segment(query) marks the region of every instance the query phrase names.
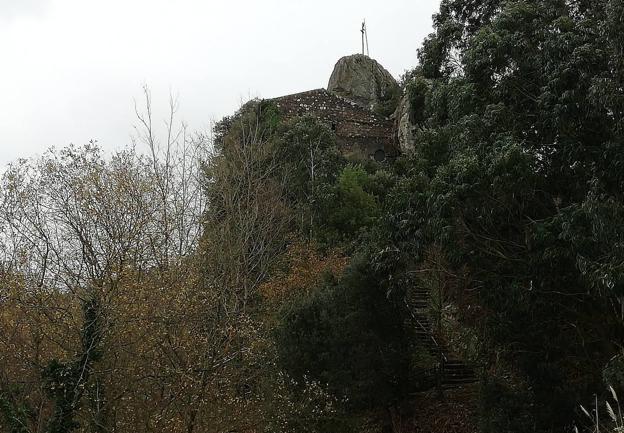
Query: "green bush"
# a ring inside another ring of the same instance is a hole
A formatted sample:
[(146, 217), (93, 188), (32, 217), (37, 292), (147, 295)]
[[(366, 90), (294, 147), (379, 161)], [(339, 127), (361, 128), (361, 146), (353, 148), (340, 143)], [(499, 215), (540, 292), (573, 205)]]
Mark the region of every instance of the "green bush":
[(378, 198), (372, 193), (373, 187), (373, 179), (362, 167), (354, 165), (348, 165), (341, 172), (334, 185), (325, 185), (324, 189), (319, 190), (318, 197), (319, 215), (317, 230), (318, 236), (323, 243), (330, 245), (335, 245), (354, 240), (361, 230), (372, 227), (380, 215), (380, 209)]
[(371, 271), (366, 261), (357, 259), (341, 279), (328, 278), (323, 284), (282, 311), (280, 324), (276, 333), (280, 362), (285, 371), (297, 381), (303, 381), (307, 378), (326, 384), (334, 395), (347, 399), (347, 406), (354, 409), (370, 408), (380, 405), (386, 406), (402, 398), (406, 392), (408, 356), (405, 350), (407, 346), (402, 326), (401, 314), (382, 288), (378, 276)]

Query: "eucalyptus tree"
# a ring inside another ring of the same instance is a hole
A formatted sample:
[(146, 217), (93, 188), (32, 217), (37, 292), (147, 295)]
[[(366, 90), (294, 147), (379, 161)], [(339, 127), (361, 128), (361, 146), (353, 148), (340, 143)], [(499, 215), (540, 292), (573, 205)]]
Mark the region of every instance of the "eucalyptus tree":
[(492, 383), (489, 404), (489, 428), (494, 431), (558, 431), (571, 421), (574, 406), (600, 385), (601, 374), (613, 356), (618, 354), (623, 338), (621, 295), (624, 282), (621, 217), (624, 201), (622, 114), (624, 95), (622, 60), (623, 6), (620, 0), (583, 1), (495, 0), (443, 0), (434, 21), (434, 31), (419, 50), (421, 64), (407, 83), (416, 135), (416, 149), (409, 165), (410, 175), (393, 194), (394, 206), (387, 221), (395, 226), (389, 236), (397, 248), (424, 264), (428, 250), (442, 248), (447, 265), (444, 274), (464, 278), (454, 301), (473, 306), (464, 312), (464, 321), (482, 330), (486, 363), (515, 377), (499, 387)]

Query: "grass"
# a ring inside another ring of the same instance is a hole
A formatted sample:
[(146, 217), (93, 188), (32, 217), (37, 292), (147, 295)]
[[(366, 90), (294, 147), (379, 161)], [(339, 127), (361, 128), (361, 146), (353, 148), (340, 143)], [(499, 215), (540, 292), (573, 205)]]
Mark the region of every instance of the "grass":
[[(606, 417), (601, 417), (601, 406), (599, 403), (598, 397), (596, 395), (594, 406), (591, 410), (587, 410), (582, 404), (580, 408), (583, 413), (591, 422), (590, 430), (586, 431), (593, 433), (624, 433), (624, 420), (618, 396), (616, 392), (612, 386), (609, 386), (609, 390), (613, 401), (606, 400), (604, 404), (606, 412)], [(579, 433), (578, 427), (575, 427), (575, 432)]]

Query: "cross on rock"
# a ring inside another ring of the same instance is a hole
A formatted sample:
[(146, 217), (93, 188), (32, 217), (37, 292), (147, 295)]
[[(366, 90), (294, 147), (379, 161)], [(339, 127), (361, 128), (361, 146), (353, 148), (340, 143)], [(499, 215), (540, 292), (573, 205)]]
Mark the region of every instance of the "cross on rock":
[(369, 56), (369, 52), (368, 39), (366, 24), (365, 20), (363, 20), (361, 30), (360, 29), (362, 36), (362, 55), (366, 55)]

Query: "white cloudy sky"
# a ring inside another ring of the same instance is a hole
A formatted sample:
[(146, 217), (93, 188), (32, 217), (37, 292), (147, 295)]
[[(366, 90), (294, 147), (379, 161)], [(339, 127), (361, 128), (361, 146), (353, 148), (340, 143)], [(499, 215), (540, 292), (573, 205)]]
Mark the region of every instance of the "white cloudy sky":
[(0, 0), (0, 166), (19, 157), (31, 157), (54, 145), (81, 144), (95, 138), (106, 150), (128, 145), (134, 122), (133, 100), (140, 97), (142, 84), (151, 88), (155, 106), (165, 108), (170, 90), (179, 96), (180, 114), (193, 130), (207, 129), (211, 121), (230, 113), (249, 97), (271, 97), (325, 86), (335, 62), (340, 57), (360, 50), (359, 22), (365, 17), (369, 28), (371, 54), (397, 77), (417, 63), (416, 50), (431, 29), (431, 16), (438, 8), (439, 0), (105, 0)]

